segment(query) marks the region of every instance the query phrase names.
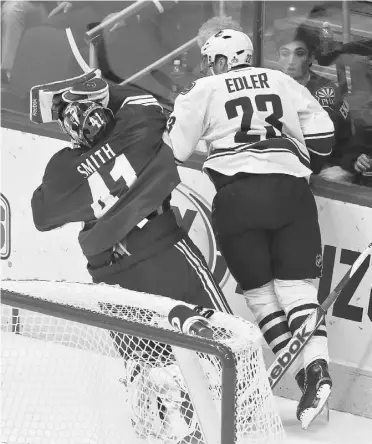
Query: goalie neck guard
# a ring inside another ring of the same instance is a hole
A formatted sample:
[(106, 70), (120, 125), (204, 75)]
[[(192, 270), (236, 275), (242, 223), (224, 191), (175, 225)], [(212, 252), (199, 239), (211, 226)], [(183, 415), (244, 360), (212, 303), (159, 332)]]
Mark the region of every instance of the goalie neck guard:
[(236, 66), (243, 65), (252, 65), (253, 47), (252, 42), (248, 36), (242, 32), (229, 29), (225, 29), (210, 37), (201, 49), (202, 60), (212, 67), (215, 62), (216, 56), (222, 56), (226, 57), (229, 70)]

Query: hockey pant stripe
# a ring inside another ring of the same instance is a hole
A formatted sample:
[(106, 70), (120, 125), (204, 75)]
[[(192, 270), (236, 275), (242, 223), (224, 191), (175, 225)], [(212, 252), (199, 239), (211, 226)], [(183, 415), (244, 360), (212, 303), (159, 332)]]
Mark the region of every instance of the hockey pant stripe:
[(226, 312), (232, 314), (232, 312), (223, 294), (216, 283), (214, 278), (211, 272), (204, 262), (194, 253), (184, 238), (183, 240), (179, 241), (175, 246), (185, 257), (196, 273), (200, 280), (205, 291), (206, 291), (214, 305), (217, 310)]

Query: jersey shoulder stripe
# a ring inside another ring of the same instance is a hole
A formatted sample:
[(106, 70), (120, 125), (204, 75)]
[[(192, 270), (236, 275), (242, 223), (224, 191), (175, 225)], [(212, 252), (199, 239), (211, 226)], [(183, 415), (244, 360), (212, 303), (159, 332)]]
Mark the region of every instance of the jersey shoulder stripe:
[(333, 131), (329, 131), (329, 132), (318, 133), (308, 134), (304, 134), (304, 139), (315, 139), (320, 138), (333, 137), (334, 133)]
[(142, 95), (138, 96), (130, 96), (126, 98), (123, 102), (121, 106), (122, 107), (126, 105), (140, 105), (147, 106), (151, 105), (158, 106), (162, 108), (158, 101), (151, 95)]

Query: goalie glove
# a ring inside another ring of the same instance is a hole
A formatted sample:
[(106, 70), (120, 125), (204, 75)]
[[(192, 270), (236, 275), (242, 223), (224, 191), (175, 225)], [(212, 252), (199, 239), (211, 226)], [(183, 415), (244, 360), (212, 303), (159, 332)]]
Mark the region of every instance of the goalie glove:
[(49, 83), (32, 87), (30, 91), (30, 120), (34, 123), (38, 124), (45, 123), (54, 122), (59, 120), (66, 104), (62, 97), (63, 93), (73, 88), (75, 84), (85, 83), (96, 79), (100, 79), (101, 75), (101, 70), (95, 69), (83, 75), (61, 81)]

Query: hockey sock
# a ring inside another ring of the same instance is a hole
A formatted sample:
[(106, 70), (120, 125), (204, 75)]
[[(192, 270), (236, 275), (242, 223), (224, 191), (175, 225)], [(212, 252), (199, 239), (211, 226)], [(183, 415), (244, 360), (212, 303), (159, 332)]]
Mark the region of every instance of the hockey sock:
[[(248, 307), (252, 312), (261, 331), (267, 343), (275, 355), (279, 353), (288, 343), (292, 336), (286, 316), (278, 301), (275, 291), (274, 282), (271, 281), (266, 284), (258, 288), (250, 290), (244, 292), (244, 296)], [(299, 360), (291, 367), (290, 372), (296, 375), (302, 366), (301, 360)]]
[[(317, 299), (317, 292), (316, 288), (310, 279), (302, 280), (283, 280), (275, 279), (274, 284), (276, 293), (278, 297), (280, 305), (286, 314), (290, 330), (293, 333), (300, 327), (306, 318), (313, 310), (319, 306)], [(327, 362), (329, 362), (327, 339), (327, 334), (325, 320), (321, 325), (304, 349), (299, 359), (305, 368), (312, 362), (317, 359), (323, 359)]]

